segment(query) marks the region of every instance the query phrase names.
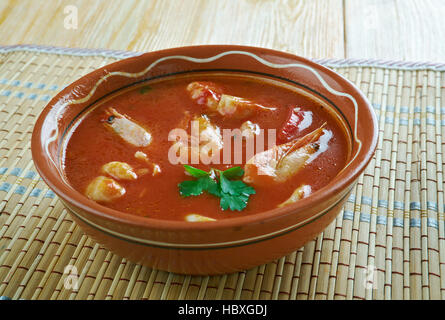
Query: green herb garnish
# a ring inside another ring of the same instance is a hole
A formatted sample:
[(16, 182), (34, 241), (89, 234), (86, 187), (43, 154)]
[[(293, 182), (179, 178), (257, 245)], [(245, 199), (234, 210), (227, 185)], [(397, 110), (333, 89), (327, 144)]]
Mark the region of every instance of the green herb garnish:
[(139, 93), (141, 94), (145, 94), (146, 93), (152, 89), (151, 87), (147, 85), (148, 86), (144, 86), (139, 89)]
[(192, 196), (197, 196), (205, 192), (207, 192), (215, 196), (220, 198), (220, 207), (224, 210), (229, 209), (233, 211), (242, 211), (247, 205), (250, 195), (255, 194), (255, 190), (240, 180), (231, 180), (229, 179), (242, 177), (244, 174), (244, 170), (240, 167), (233, 167), (223, 171), (215, 169), (212, 169), (208, 172), (188, 165), (184, 165), (185, 170), (193, 177), (197, 179), (184, 181), (178, 184), (180, 194), (185, 197)]
[(209, 176), (211, 174), (205, 171), (188, 165), (184, 165), (184, 169), (192, 176), (197, 178)]

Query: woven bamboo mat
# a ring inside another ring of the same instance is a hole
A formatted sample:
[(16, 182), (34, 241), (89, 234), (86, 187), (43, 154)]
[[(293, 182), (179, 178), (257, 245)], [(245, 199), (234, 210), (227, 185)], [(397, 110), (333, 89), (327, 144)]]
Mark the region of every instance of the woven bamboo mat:
[(242, 272), (220, 276), (204, 277), (171, 274), (134, 264), (109, 252), (83, 234), (53, 193), (39, 177), (33, 166), (30, 150), (30, 139), (34, 123), (41, 110), (56, 92), (72, 81), (96, 68), (127, 56), (132, 53), (20, 46), (0, 48), (0, 296), (18, 299), (295, 299), (445, 299), (445, 247), (443, 155), (445, 151), (445, 67), (441, 65), (352, 60), (320, 61), (355, 82), (370, 99), (379, 118), (380, 134), (378, 148), (372, 161), (358, 183), (342, 212), (322, 234), (299, 250), (274, 262)]

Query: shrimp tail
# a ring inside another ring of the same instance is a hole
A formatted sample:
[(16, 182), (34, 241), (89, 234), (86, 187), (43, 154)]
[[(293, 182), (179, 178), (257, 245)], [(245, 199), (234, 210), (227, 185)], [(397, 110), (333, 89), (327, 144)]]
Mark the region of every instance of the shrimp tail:
[(306, 145), (313, 149), (313, 152), (317, 152), (320, 147), (319, 143), (315, 141), (319, 139), (323, 132), (325, 125), (326, 127), (326, 122), (325, 122), (317, 129), (309, 133), (301, 138), (297, 140), (289, 146), (289, 147), (278, 159), (277, 167), (280, 167), (280, 165), (282, 161), (285, 157), (299, 148), (300, 148)]
[(299, 139), (281, 145), (277, 145), (265, 151), (258, 153), (246, 162), (244, 169), (245, 169), (244, 181), (250, 183), (254, 183), (266, 185), (272, 183), (278, 183), (283, 182), (293, 176), (308, 163), (309, 159), (321, 149), (320, 138), (325, 132), (324, 128), (326, 124), (323, 125), (307, 135)]
[(290, 153), (291, 152), (305, 145), (310, 144), (318, 140), (322, 134), (323, 132), (324, 127), (326, 126), (326, 122), (320, 126), (320, 127), (304, 136), (293, 143), (287, 151)]

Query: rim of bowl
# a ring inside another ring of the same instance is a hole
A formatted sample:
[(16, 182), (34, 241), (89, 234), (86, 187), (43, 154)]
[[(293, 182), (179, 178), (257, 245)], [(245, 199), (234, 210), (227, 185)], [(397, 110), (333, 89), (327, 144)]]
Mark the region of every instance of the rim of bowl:
[[(151, 229), (170, 230), (207, 230), (230, 228), (262, 222), (280, 217), (297, 211), (301, 212), (311, 207), (315, 203), (320, 203), (345, 190), (353, 183), (364, 170), (372, 158), (377, 146), (378, 134), (378, 125), (376, 116), (369, 102), (362, 92), (350, 81), (341, 75), (326, 67), (310, 60), (290, 53), (259, 47), (235, 45), (198, 45), (194, 46), (185, 46), (147, 52), (135, 57), (126, 58), (101, 67), (81, 77), (59, 92), (45, 107), (41, 112), (35, 124), (31, 139), (31, 151), (36, 170), (44, 181), (61, 199), (78, 207), (90, 214), (116, 222), (133, 226)], [(48, 114), (62, 95), (69, 91), (72, 84), (83, 80), (91, 74), (107, 68), (111, 65), (118, 64), (124, 67), (126, 62), (144, 56), (158, 54), (165, 56), (171, 55), (174, 51), (177, 55), (181, 50), (198, 50), (207, 48), (222, 49), (219, 51), (240, 50), (255, 52), (267, 53), (277, 56), (289, 58), (312, 67), (317, 70), (330, 75), (338, 82), (348, 87), (348, 93), (353, 92), (357, 102), (357, 106), (362, 116), (365, 109), (371, 121), (370, 140), (370, 147), (366, 149), (362, 148), (348, 168), (335, 177), (326, 185), (308, 197), (304, 198), (293, 204), (284, 207), (272, 209), (244, 216), (230, 218), (208, 223), (192, 223), (184, 221), (158, 219), (138, 216), (126, 213), (103, 206), (91, 200), (64, 182), (60, 175), (54, 175), (58, 179), (53, 179), (51, 174), (47, 174), (50, 166), (42, 147), (40, 136), (42, 126)], [(313, 222), (310, 215), (309, 222)]]

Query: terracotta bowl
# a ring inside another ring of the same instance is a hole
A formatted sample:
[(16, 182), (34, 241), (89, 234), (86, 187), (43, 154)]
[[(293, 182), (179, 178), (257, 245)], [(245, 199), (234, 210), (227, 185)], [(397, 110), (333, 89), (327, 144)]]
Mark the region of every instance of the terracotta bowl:
[[(338, 215), (359, 176), (371, 159), (376, 147), (378, 132), (376, 117), (369, 103), (363, 95), (351, 82), (329, 69), (303, 58), (290, 54), (267, 49), (242, 46), (207, 45), (176, 48), (148, 53), (119, 61), (101, 68), (81, 78), (64, 89), (53, 98), (38, 118), (32, 136), (32, 156), (39, 174), (69, 210), (73, 219), (93, 239), (117, 254), (130, 260), (154, 268), (177, 273), (208, 275), (239, 271), (272, 261), (296, 250), (322, 232)], [(295, 204), (249, 216), (238, 217), (210, 223), (193, 223), (182, 221), (166, 221), (130, 215), (99, 205), (72, 188), (66, 181), (61, 163), (61, 145), (65, 134), (79, 116), (98, 100), (123, 88), (156, 78), (203, 71), (208, 72), (239, 72), (277, 80), (292, 86), (329, 107), (343, 124), (350, 139), (350, 153), (347, 165), (328, 185)]]

